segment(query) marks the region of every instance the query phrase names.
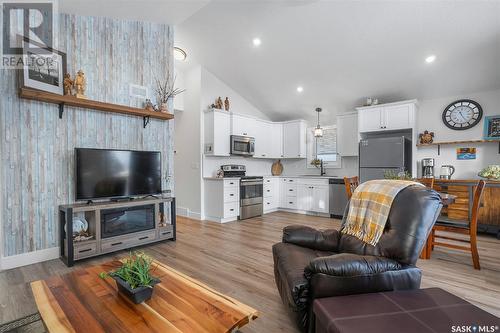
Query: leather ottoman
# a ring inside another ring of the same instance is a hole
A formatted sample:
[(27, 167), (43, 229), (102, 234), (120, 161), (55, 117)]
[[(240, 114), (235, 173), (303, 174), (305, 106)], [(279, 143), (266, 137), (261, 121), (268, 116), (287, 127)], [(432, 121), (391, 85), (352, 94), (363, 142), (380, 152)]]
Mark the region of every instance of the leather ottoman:
[(496, 317), (464, 300), (438, 288), (374, 293), (333, 297), (316, 299), (312, 305), (316, 320), (316, 333), (352, 333), (365, 332), (376, 333), (403, 332), (407, 333), (444, 332), (499, 332), (500, 318)]

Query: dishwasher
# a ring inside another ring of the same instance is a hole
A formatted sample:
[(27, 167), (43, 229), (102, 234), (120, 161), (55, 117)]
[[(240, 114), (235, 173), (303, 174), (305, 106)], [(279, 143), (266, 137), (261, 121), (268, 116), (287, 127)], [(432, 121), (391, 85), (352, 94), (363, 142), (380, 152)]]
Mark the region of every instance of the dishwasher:
[(344, 211), (348, 201), (344, 183), (344, 180), (340, 178), (330, 178), (329, 181), (329, 209), (330, 217), (335, 218), (343, 218)]

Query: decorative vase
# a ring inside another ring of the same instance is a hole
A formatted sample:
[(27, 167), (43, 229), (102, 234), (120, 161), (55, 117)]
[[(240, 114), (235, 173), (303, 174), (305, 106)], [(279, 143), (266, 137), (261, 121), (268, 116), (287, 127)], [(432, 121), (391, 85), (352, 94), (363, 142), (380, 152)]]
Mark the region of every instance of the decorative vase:
[(167, 113), (168, 113), (168, 103), (161, 103), (160, 108), (160, 112)]
[(154, 279), (150, 287), (143, 286), (133, 289), (130, 287), (129, 283), (120, 278), (121, 277), (113, 276), (112, 277), (116, 282), (119, 292), (128, 298), (136, 304), (139, 304), (150, 299), (152, 296), (154, 285), (161, 281), (158, 279)]

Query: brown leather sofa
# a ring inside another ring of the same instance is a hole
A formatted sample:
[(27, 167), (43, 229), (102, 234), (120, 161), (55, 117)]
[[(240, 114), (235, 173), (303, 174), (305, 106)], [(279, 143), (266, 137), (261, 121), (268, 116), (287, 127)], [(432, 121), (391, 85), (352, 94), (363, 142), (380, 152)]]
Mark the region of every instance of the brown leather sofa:
[[(289, 226), (283, 229), (283, 241), (273, 246), (275, 280), (283, 302), (294, 315), (299, 326), (303, 332), (314, 332), (314, 320), (311, 306), (313, 299), (342, 295), (409, 289), (419, 289), (421, 280), (421, 270), (415, 264), (424, 245), (427, 237), (441, 210), (442, 204), (438, 192), (419, 186), (410, 186), (399, 192), (393, 202), (383, 235), (376, 246), (369, 245), (352, 236), (341, 234), (338, 230), (332, 229), (321, 231), (305, 226)], [(348, 205), (344, 215), (347, 216)]]

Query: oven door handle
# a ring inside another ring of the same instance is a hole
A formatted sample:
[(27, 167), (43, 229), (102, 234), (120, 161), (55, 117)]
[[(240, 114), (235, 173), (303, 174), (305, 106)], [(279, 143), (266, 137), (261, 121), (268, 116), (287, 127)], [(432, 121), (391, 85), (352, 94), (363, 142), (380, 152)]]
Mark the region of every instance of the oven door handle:
[(240, 180), (240, 186), (244, 186), (259, 185), (263, 185), (263, 182), (261, 181), (250, 181)]

